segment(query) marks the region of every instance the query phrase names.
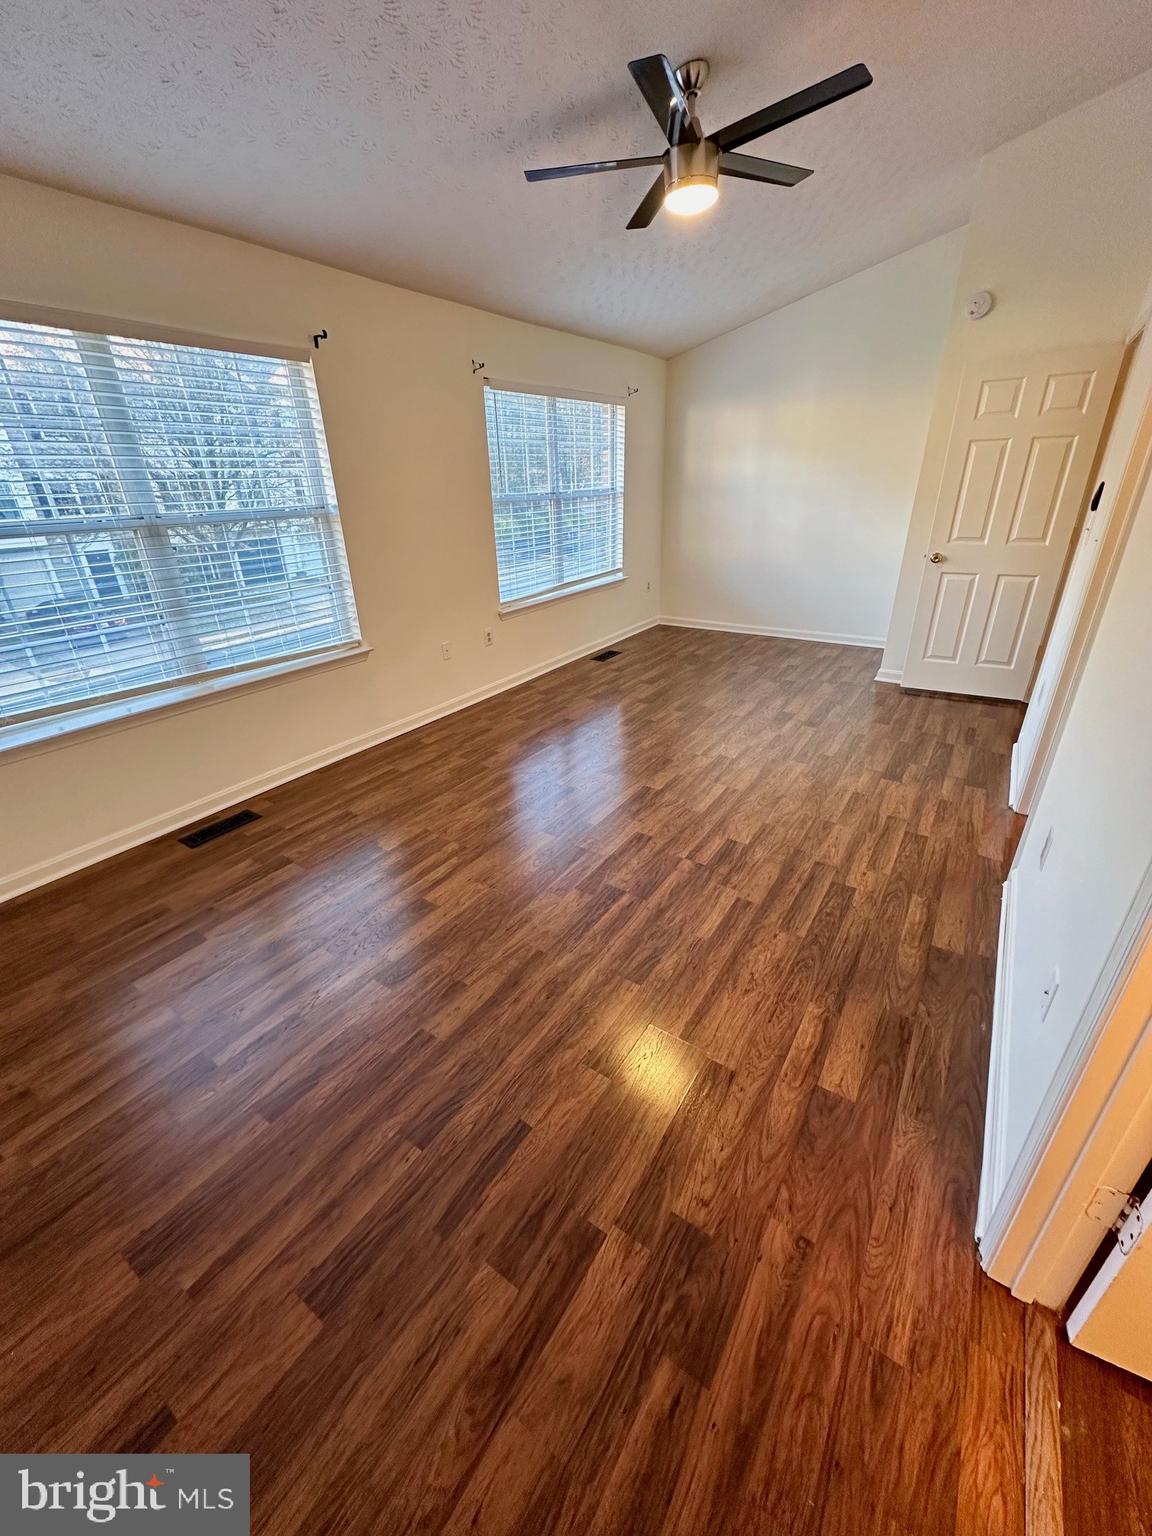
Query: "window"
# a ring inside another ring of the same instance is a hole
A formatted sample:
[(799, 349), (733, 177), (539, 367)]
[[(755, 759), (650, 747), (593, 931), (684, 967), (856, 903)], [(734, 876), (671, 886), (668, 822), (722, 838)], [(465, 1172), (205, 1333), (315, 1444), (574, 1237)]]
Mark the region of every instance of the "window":
[(312, 371), (307, 362), (0, 320), (0, 726), (274, 662), (355, 646), (358, 628)]
[(484, 388), (500, 598), (504, 606), (580, 588), (585, 584), (622, 575), (625, 408), (623, 402), (490, 385)]

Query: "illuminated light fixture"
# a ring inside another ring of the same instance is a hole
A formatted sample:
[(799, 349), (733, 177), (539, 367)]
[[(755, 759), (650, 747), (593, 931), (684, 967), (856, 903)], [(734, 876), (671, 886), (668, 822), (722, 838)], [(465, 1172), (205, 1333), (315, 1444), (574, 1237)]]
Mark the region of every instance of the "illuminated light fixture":
[(718, 200), (719, 192), (717, 180), (703, 175), (685, 176), (669, 187), (664, 195), (663, 206), (668, 212), (681, 216), (693, 216), (701, 213), (712, 206)]
[(706, 140), (686, 142), (671, 146), (665, 158), (662, 206), (670, 213), (683, 217), (697, 216), (715, 204), (719, 196), (720, 155), (715, 145)]

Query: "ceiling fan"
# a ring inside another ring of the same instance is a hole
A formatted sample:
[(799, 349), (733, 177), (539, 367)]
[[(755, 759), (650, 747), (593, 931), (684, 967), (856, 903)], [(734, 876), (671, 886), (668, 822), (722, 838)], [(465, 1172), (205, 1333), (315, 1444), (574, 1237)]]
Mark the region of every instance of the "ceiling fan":
[(524, 171), (527, 181), (532, 182), (660, 164), (661, 172), (627, 224), (628, 229), (647, 228), (662, 206), (670, 212), (682, 215), (698, 214), (715, 203), (719, 195), (718, 180), (721, 175), (791, 187), (812, 174), (812, 170), (735, 152), (747, 143), (871, 85), (872, 75), (862, 62), (705, 136), (696, 115), (697, 100), (708, 75), (708, 61), (694, 58), (675, 70), (665, 55), (658, 54), (629, 62), (628, 68), (667, 139), (668, 148), (659, 154)]

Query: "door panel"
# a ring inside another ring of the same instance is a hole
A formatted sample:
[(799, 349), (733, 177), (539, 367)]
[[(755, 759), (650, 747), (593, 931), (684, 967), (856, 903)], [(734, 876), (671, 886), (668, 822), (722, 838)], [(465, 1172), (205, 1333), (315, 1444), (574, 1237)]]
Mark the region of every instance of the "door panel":
[(1035, 578), (1028, 576), (1001, 575), (996, 578), (989, 611), (977, 657), (978, 662), (983, 665), (1011, 668), (1016, 664), (1035, 587)]
[(967, 369), (961, 387), (939, 492), (930, 548), (937, 558), (930, 562), (928, 552), (903, 680), (905, 686), (1017, 699), (1026, 698), (1118, 371), (1122, 348), (1113, 344), (999, 361)]
[(1058, 509), (1063, 496), (1077, 441), (1076, 437), (1033, 438), (1009, 537), (1011, 544), (1028, 542), (1047, 544), (1051, 538)]
[(1095, 370), (1068, 373), (1051, 373), (1048, 378), (1042, 409), (1042, 414), (1054, 410), (1073, 410), (1083, 412), (1087, 407), (1091, 392), (1096, 382)]
[(1021, 377), (987, 379), (982, 382), (976, 414), (978, 418), (993, 416), (1015, 416), (1019, 408), (1021, 394), (1025, 380)]
[(993, 510), (1000, 493), (1010, 444), (1008, 439), (970, 442), (968, 446), (966, 460), (949, 535), (950, 542), (985, 542)]
[(974, 574), (949, 572), (944, 574), (938, 583), (935, 606), (926, 653), (931, 659), (950, 662), (958, 658), (961, 641), (966, 630), (976, 582)]

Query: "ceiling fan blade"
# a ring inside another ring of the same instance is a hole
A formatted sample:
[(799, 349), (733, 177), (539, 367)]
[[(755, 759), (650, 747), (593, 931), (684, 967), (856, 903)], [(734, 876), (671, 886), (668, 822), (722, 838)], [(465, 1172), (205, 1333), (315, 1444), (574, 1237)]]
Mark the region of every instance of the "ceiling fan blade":
[(814, 173), (809, 169), (728, 151), (721, 153), (719, 167), (720, 173), (738, 178), (781, 186), (794, 186)]
[(653, 184), (627, 224), (628, 229), (639, 229), (649, 227), (663, 204), (665, 188), (664, 177), (662, 173)]
[(859, 63), (731, 124), (710, 136), (723, 151), (734, 150), (756, 138), (827, 106), (870, 85), (873, 78), (866, 66)]
[(661, 154), (636, 157), (606, 160), (587, 163), (528, 170), (524, 172), (526, 180), (531, 182), (543, 181), (660, 164), (663, 158)]
[(693, 121), (684, 92), (667, 57), (662, 53), (629, 62), (628, 68), (670, 145), (699, 142), (700, 135)]

